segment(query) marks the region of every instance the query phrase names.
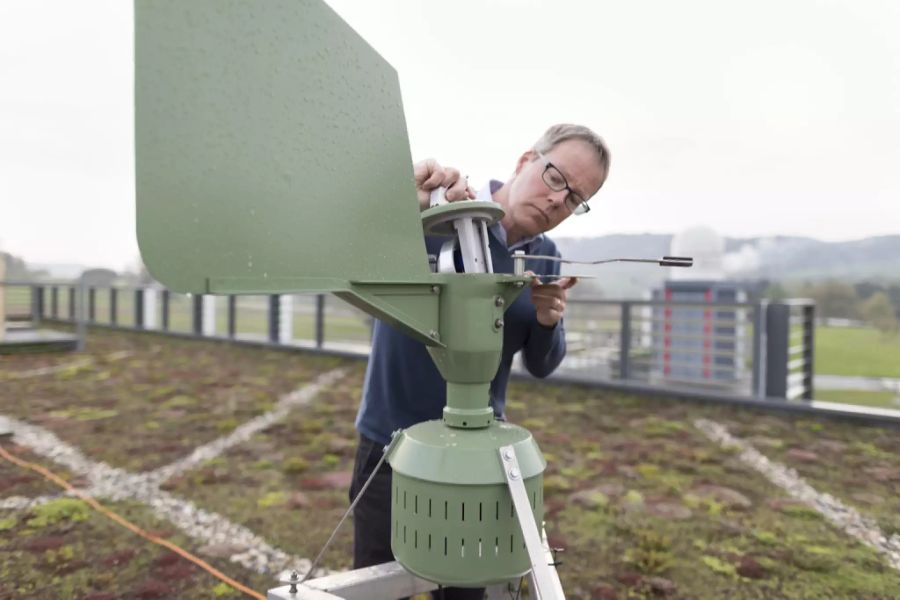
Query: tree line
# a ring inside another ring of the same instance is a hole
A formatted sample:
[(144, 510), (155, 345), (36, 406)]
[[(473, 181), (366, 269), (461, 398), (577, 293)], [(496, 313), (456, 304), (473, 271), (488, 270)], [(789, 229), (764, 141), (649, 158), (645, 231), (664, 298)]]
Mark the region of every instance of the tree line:
[(769, 299), (776, 300), (792, 297), (810, 298), (815, 301), (817, 317), (821, 319), (840, 319), (859, 320), (883, 332), (893, 334), (900, 331), (900, 283), (859, 282), (851, 283), (833, 280), (790, 285), (776, 282), (769, 284), (766, 295)]

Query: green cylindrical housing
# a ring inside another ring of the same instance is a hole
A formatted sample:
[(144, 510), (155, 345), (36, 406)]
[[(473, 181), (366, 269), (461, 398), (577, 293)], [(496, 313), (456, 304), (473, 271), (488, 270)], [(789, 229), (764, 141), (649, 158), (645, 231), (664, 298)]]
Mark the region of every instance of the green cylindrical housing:
[(535, 521), (541, 524), (543, 517), (543, 472), (546, 464), (534, 439), (526, 429), (505, 422), (493, 421), (489, 427), (480, 429), (455, 429), (440, 421), (427, 421), (403, 431), (388, 459), (393, 471), (391, 515), (391, 543), (394, 556), (405, 568), (419, 577), (445, 585), (474, 587), (507, 581), (527, 574), (530, 564), (519, 523), (516, 517), (498, 449), (510, 445), (514, 447)]
[(490, 383), (459, 383), (447, 382), (447, 403), (443, 410), (443, 419), (446, 424), (452, 427), (473, 428), (488, 427), (494, 420), (494, 412), (489, 402)]
[(431, 346), (428, 350), (438, 369), (447, 382), (447, 403), (443, 415), (444, 421), (452, 427), (467, 428), (480, 428), (489, 426), (493, 420), (493, 411), (489, 403), (489, 389), (500, 363), (503, 339), (503, 316), (506, 308), (522, 291), (524, 282), (511, 279), (502, 279), (493, 274), (457, 274), (448, 278), (442, 289), (439, 313), (441, 347)]

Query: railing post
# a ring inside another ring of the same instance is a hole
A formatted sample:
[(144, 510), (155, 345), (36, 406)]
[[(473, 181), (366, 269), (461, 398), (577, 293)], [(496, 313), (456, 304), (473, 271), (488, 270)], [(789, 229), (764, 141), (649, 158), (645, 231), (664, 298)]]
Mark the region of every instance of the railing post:
[(137, 329), (145, 329), (144, 310), (144, 289), (139, 288), (134, 291), (134, 327)]
[(44, 311), (43, 303), (43, 286), (37, 285), (33, 285), (31, 289), (32, 289), (31, 317), (32, 323), (36, 326), (40, 323), (43, 317), (43, 309)]
[(76, 304), (76, 286), (72, 286), (68, 288), (68, 316), (70, 321), (75, 321), (76, 317), (76, 312), (75, 308)]
[(162, 331), (168, 331), (170, 324), (170, 293), (168, 289), (164, 289), (162, 292), (161, 304), (162, 302), (161, 320)]
[(324, 344), (324, 323), (325, 301), (325, 294), (318, 294), (316, 297), (315, 320), (315, 338), (316, 348), (322, 348)]
[(216, 296), (207, 294), (201, 296), (201, 302), (202, 324), (201, 332), (203, 336), (212, 337), (216, 335)]
[(91, 323), (94, 323), (96, 319), (96, 290), (93, 286), (88, 289), (88, 318)]
[(227, 321), (228, 337), (233, 339), (236, 335), (236, 302), (237, 296), (233, 295), (229, 295), (227, 298)]
[(620, 342), (620, 379), (625, 380), (630, 379), (630, 353), (632, 333), (631, 320), (631, 314), (632, 304), (626, 301), (621, 303)]
[(766, 316), (767, 302), (763, 300), (756, 303), (754, 308), (753, 325), (753, 347), (752, 354), (753, 358), (752, 367), (752, 395), (755, 397), (765, 397), (766, 367), (765, 340)]
[(113, 327), (117, 325), (117, 304), (118, 290), (114, 287), (109, 287), (109, 299), (110, 303), (109, 316), (110, 323)]
[(80, 279), (77, 285), (77, 300), (75, 304), (77, 308), (76, 317), (76, 326), (77, 338), (76, 349), (82, 352), (85, 348), (85, 342), (87, 325), (86, 324), (86, 288), (84, 280)]
[(144, 329), (158, 329), (158, 310), (157, 306), (158, 294), (158, 290), (152, 287), (143, 289), (142, 314), (142, 325)]
[(203, 296), (200, 294), (195, 294), (191, 296), (192, 304), (192, 333), (196, 336), (201, 336), (203, 331), (203, 307), (202, 300)]
[(58, 318), (58, 286), (51, 286), (51, 317), (55, 319)]
[(273, 343), (278, 343), (279, 339), (280, 307), (279, 295), (273, 294), (268, 297), (268, 340)]
[(803, 322), (804, 358), (804, 391), (803, 398), (809, 400), (814, 399), (814, 352), (815, 308), (815, 304), (811, 302), (803, 307), (803, 312), (804, 318)]
[(766, 312), (766, 397), (787, 398), (788, 366), (788, 360), (790, 329), (790, 306), (786, 304), (768, 304)]
[(284, 344), (290, 344), (293, 338), (293, 296), (288, 294), (284, 294), (279, 297), (279, 319), (278, 342)]

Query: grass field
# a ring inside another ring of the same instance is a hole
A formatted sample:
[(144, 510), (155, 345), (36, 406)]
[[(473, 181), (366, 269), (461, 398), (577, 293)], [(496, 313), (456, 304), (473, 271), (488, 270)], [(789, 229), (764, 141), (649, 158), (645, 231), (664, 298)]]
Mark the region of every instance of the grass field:
[(843, 403), (886, 408), (900, 409), (900, 396), (896, 393), (888, 391), (841, 390), (819, 390), (815, 392), (816, 400), (822, 400)]
[(888, 335), (869, 328), (851, 328), (817, 327), (815, 331), (815, 373), (822, 374), (874, 377), (887, 377), (900, 378), (900, 334)]
[[(876, 552), (828, 524), (815, 510), (794, 500), (693, 427), (695, 418), (714, 419), (767, 455), (799, 470), (814, 485), (874, 518), (886, 535), (900, 533), (900, 437), (896, 429), (640, 397), (589, 388), (516, 381), (509, 384), (508, 418), (532, 430), (549, 463), (545, 478), (546, 521), (552, 545), (565, 548), (559, 573), (569, 598), (899, 598), (900, 576)], [(361, 393), (365, 362), (217, 343), (94, 329), (89, 335), (87, 354), (11, 356), (0, 361), (0, 412), (48, 429), (92, 458), (137, 473), (179, 460), (197, 446), (232, 432), (247, 420), (269, 411), (280, 397), (338, 366), (347, 370), (343, 379), (252, 438), (165, 482), (162, 489), (246, 527), (287, 552), (308, 558), (316, 553), (347, 506), (347, 489), (355, 442), (353, 420)], [(114, 525), (76, 500), (60, 497), (38, 507), (0, 511), (0, 598), (239, 598), (237, 592), (178, 557)], [(207, 559), (220, 570), (261, 592), (275, 584), (273, 574), (250, 570), (228, 560), (229, 547), (199, 544), (139, 502), (108, 502), (130, 520)], [(0, 500), (54, 493), (55, 487), (36, 475), (0, 460)], [(352, 523), (347, 524), (326, 558), (327, 568), (349, 567)], [(50, 468), (79, 486), (85, 483), (47, 458), (5, 441), (5, 449)], [(12, 374), (65, 363), (87, 356), (90, 363), (29, 378), (12, 378)]]

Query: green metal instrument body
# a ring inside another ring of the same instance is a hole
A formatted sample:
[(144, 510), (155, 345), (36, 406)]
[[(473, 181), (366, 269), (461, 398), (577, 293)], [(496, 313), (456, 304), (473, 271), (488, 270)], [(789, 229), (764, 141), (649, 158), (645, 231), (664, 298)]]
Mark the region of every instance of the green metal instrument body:
[(393, 469), (391, 543), (395, 557), (410, 571), (423, 578), (449, 585), (480, 586), (506, 581), (525, 575), (530, 566), (518, 520), (515, 515), (498, 451), (500, 447), (512, 445), (515, 449), (530, 504), (537, 523), (541, 523), (543, 516), (543, 472), (546, 464), (531, 434), (523, 428), (496, 420), (489, 428), (461, 429), (448, 427), (439, 421), (428, 421), (409, 428), (400, 434), (402, 438), (388, 458)]
[[(443, 420), (409, 428), (390, 458), (398, 491), (464, 510), (496, 513), (492, 519), (427, 521), (418, 512), (396, 512), (394, 526), (441, 537), (441, 553), (420, 553), (417, 535), (393, 546), (398, 560), (414, 572), (443, 584), (476, 585), (522, 575), (528, 563), (497, 453), (501, 444), (516, 443), (528, 472), (526, 484), (540, 523), (543, 458), (527, 430), (496, 422), (489, 404), (489, 386), (499, 366), (503, 339), (503, 312), (531, 279), (507, 274), (431, 273), (425, 250), (422, 227), (447, 229), (447, 218), (462, 204), (419, 213), (398, 79), (395, 70), (321, 0), (135, 0), (135, 113), (137, 236), (143, 259), (153, 276), (173, 291), (207, 294), (264, 294), (330, 292), (425, 344), (449, 387)], [(503, 216), (500, 207), (479, 201), (480, 209), (493, 220)], [(492, 561), (471, 562), (478, 553)]]

